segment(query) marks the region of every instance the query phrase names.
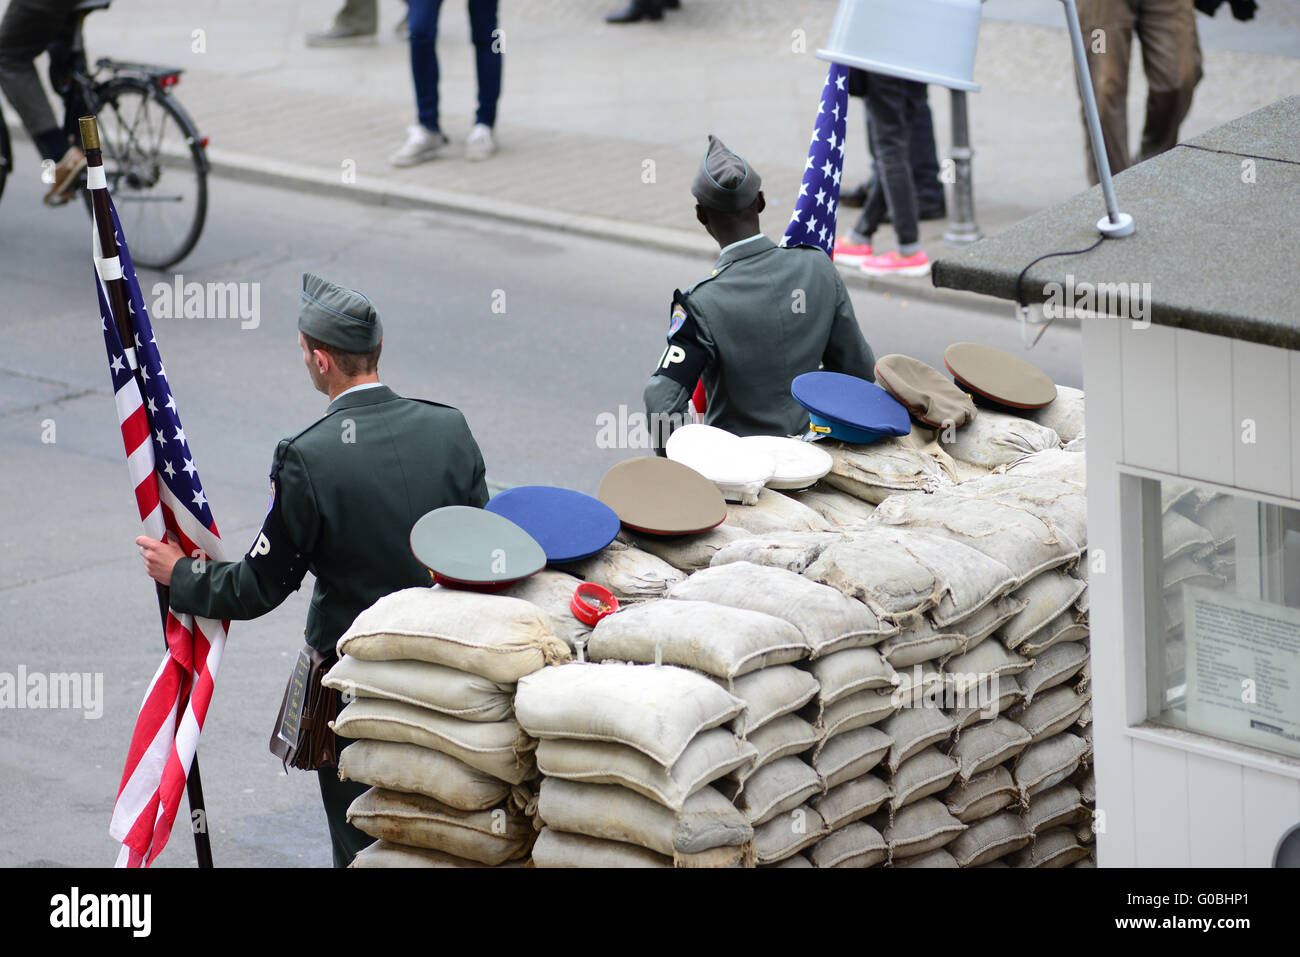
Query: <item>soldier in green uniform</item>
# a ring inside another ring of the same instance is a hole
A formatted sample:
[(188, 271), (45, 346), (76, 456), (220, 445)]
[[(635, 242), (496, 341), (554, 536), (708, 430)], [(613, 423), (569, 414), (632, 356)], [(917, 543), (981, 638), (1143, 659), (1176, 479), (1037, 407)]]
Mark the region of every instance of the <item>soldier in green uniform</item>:
[(722, 249), (711, 275), (673, 297), (668, 345), (643, 394), (658, 449), (674, 427), (685, 420), (692, 391), (701, 379), (708, 395), (705, 423), (742, 435), (794, 435), (806, 430), (810, 416), (790, 395), (790, 384), (797, 375), (822, 368), (874, 381), (874, 356), (860, 329), (844, 284), (825, 252), (814, 246), (779, 247), (760, 232), (759, 217), (765, 207), (759, 174), (713, 135), (692, 186), (697, 218)]
[[(400, 396), (379, 382), (377, 370), (383, 330), (374, 307), (363, 295), (305, 273), (298, 320), (299, 342), (313, 385), (331, 399), (323, 418), (277, 446), (271, 470), (272, 501), (262, 528), (245, 558), (236, 562), (193, 561), (172, 544), (137, 538), (149, 575), (170, 588), (171, 608), (214, 619), (252, 619), (271, 611), (297, 590), (309, 569), (316, 579), (305, 630), (307, 643), (328, 657), (357, 614), (391, 591), (430, 584), (429, 572), (411, 553), (408, 537), (415, 522), (428, 511), (448, 505), (484, 506), (488, 500), (483, 456), (459, 409)], [(372, 839), (346, 821), (347, 807), (367, 786), (339, 780), (336, 767), (317, 771), (332, 839), (334, 866), (346, 866)]]

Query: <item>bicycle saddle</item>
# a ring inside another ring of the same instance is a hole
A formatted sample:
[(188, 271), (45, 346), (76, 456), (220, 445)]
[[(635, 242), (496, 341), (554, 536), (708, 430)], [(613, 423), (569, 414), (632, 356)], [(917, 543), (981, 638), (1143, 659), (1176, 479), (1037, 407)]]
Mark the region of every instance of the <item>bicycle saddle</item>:
[(78, 13), (88, 13), (97, 10), (109, 8), (112, 0), (80, 0), (73, 8), (73, 12)]

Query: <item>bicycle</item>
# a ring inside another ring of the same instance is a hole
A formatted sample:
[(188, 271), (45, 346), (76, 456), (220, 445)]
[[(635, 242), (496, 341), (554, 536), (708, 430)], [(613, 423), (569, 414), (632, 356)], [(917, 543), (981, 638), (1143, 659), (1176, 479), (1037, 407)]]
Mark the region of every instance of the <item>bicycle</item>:
[[(132, 258), (136, 265), (163, 270), (184, 258), (197, 244), (206, 218), (208, 161), (206, 154), (207, 138), (200, 136), (193, 121), (171, 94), (183, 69), (100, 58), (90, 71), (84, 46), (83, 23), (90, 13), (110, 7), (111, 0), (84, 0), (75, 7), (62, 39), (49, 47), (51, 84), (65, 106), (64, 131), (77, 143), (79, 116), (94, 114), (98, 119), (105, 174), (124, 233), (129, 236)], [(13, 165), (11, 143), (4, 117), (0, 112), (0, 196)], [(90, 212), (90, 198), (83, 173), (77, 185)]]

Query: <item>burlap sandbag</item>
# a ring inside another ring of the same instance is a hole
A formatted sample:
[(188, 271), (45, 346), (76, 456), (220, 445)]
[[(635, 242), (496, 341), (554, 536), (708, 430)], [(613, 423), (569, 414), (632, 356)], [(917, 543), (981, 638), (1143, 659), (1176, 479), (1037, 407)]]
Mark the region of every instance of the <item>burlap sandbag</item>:
[(455, 809), (426, 796), (371, 788), (354, 801), (347, 811), (347, 821), (374, 838), (405, 845), (428, 848), (491, 866), (526, 856), (535, 834), (529, 818), (509, 813), (505, 808), (471, 812)]
[(810, 532), (831, 530), (832, 526), (815, 511), (789, 496), (775, 490), (764, 488), (759, 493), (756, 504), (750, 505), (728, 503), (725, 524), (757, 534), (797, 531)]
[(586, 639), (592, 628), (578, 620), (572, 613), (570, 604), (574, 591), (583, 582), (572, 575), (550, 568), (546, 568), (504, 589), (500, 594), (526, 601), (536, 606), (543, 614), (553, 633), (572, 649), (576, 648), (575, 641)]
[[(427, 848), (411, 847), (380, 840), (373, 843), (358, 853), (349, 867), (358, 869), (385, 868), (480, 868), (491, 866)], [(524, 867), (525, 861), (515, 860), (496, 866), (505, 867)]]
[(833, 830), (853, 821), (862, 819), (874, 813), (887, 803), (893, 795), (892, 788), (883, 780), (870, 774), (864, 774), (830, 788), (825, 794), (814, 797), (809, 803), (823, 818), (827, 826)]
[(491, 722), (467, 722), (425, 709), (393, 701), (358, 698), (347, 705), (329, 726), (341, 737), (408, 743), (445, 753), (477, 769), (512, 784), (528, 780), (535, 772), (531, 751), (537, 745), (513, 719)]
[(883, 622), (863, 604), (847, 598), (836, 590), (784, 569), (761, 566), (746, 562), (734, 562), (699, 571), (669, 589), (668, 598), (702, 602), (759, 612), (776, 617), (796, 627), (802, 633), (813, 659), (841, 650), (871, 645), (892, 633), (894, 627)]
[(1088, 627), (1086, 620), (1082, 620), (1071, 610), (1058, 615), (1049, 622), (1021, 645), (1017, 652), (1025, 656), (1036, 658), (1042, 655), (1046, 650), (1059, 643), (1074, 642), (1086, 643), (1088, 639)]
[(959, 767), (956, 762), (933, 746), (929, 746), (905, 761), (892, 776), (891, 783), (894, 793), (890, 803), (891, 811), (895, 813), (900, 809), (947, 788), (958, 775)]
[(472, 673), (503, 683), (510, 683), (549, 664), (569, 660), (568, 646), (553, 635), (545, 617), (536, 607), (521, 599), (438, 587), (405, 589), (386, 596), (359, 614), (338, 642), (337, 651), (360, 659), (385, 661), (409, 659), (429, 662)]
[(1025, 705), (1031, 705), (1036, 695), (1066, 682), (1085, 668), (1088, 660), (1088, 648), (1080, 642), (1062, 642), (1049, 648), (1033, 661), (1035, 666), (1019, 675), (1017, 679), (1025, 695)]
[(607, 587), (622, 603), (661, 598), (670, 586), (685, 576), (663, 560), (640, 549), (616, 540), (595, 555), (581, 561), (562, 566), (564, 570), (580, 579)]
[(734, 801), (735, 805), (748, 822), (756, 827), (804, 803), (809, 798), (824, 791), (822, 781), (812, 767), (798, 757), (785, 757), (760, 768), (746, 780), (742, 788), (735, 781), (725, 780), (718, 785), (719, 790)]
[(833, 459), (832, 471), (822, 479), (823, 483), (869, 503), (878, 504), (893, 494), (904, 491), (934, 491), (953, 484), (954, 476), (943, 469), (935, 457), (919, 449), (893, 442), (887, 441), (864, 446), (834, 443), (828, 446)]
[(696, 854), (718, 847), (744, 845), (753, 838), (753, 830), (734, 806), (714, 788), (705, 787), (687, 799), (680, 811), (674, 811), (625, 787), (579, 783), (550, 778), (542, 780), (537, 813), (546, 825), (561, 831), (638, 845), (668, 856), (679, 853)]
[(965, 636), (953, 628), (937, 628), (927, 616), (923, 615), (908, 624), (895, 635), (882, 642), (879, 647), (879, 651), (892, 668), (905, 668), (928, 661), (944, 659), (965, 649), (967, 642)]
[(805, 707), (800, 715), (815, 726), (822, 735), (822, 743), (814, 753), (814, 758), (835, 736), (860, 728), (878, 723), (896, 711), (898, 706), (894, 699), (895, 691), (873, 689), (850, 694), (822, 708), (815, 703)]
[(1091, 821), (1091, 812), (1084, 806), (1079, 789), (1067, 780), (1032, 796), (1028, 809), (1023, 812), (1022, 817), (1027, 828), (1035, 834), (1053, 827)]
[(1019, 725), (1005, 718), (997, 717), (966, 729), (948, 751), (949, 755), (958, 762), (960, 767), (959, 778), (963, 781), (968, 781), (977, 774), (990, 769), (1011, 759), (1032, 743), (1029, 733)]
[(960, 867), (977, 867), (1016, 852), (1030, 843), (1033, 837), (1020, 816), (1009, 811), (1004, 811), (974, 823), (944, 848), (954, 857)]
[(752, 765), (757, 750), (725, 729), (717, 728), (703, 732), (694, 738), (674, 765), (668, 770), (643, 753), (625, 745), (604, 742), (561, 739), (540, 741), (537, 751), (537, 764), (544, 776), (586, 783), (624, 786), (673, 810), (680, 810), (691, 795), (735, 769)]
[(408, 743), (372, 740), (357, 740), (346, 747), (340, 755), (338, 771), (340, 779), (354, 781), (389, 790), (423, 794), (450, 806), (469, 811), (486, 809), (503, 804), (511, 794), (510, 786), (503, 781), (444, 753)]
[(825, 747), (820, 749), (812, 761), (813, 768), (821, 778), (825, 788), (830, 789), (849, 781), (863, 776), (876, 767), (888, 752), (891, 744), (890, 736), (878, 728), (867, 726), (835, 736), (827, 741)]
[(932, 707), (912, 707), (903, 709), (881, 722), (880, 730), (889, 737), (891, 742), (887, 766), (892, 774), (907, 760), (927, 747), (947, 741), (955, 729), (955, 722), (942, 711)]
[(1025, 413), (1026, 417), (1043, 426), (1056, 432), (1061, 442), (1066, 443), (1074, 440), (1084, 432), (1085, 424), (1085, 396), (1083, 391), (1072, 387), (1056, 385), (1056, 398), (1046, 406), (1035, 410), (1029, 410)]
[(891, 822), (880, 813), (874, 822), (889, 846), (892, 860), (918, 856), (942, 847), (957, 837), (967, 826), (954, 818), (940, 801), (930, 797), (925, 797), (899, 810)]
[(940, 796), (950, 812), (961, 822), (970, 823), (993, 814), (1018, 801), (1019, 793), (1010, 771), (1005, 766), (998, 766), (963, 781), (959, 778)]
[(988, 476), (965, 483), (955, 489), (955, 494), (969, 498), (976, 498), (1020, 509), (1045, 523), (1057, 538), (1074, 543), (1079, 554), (1087, 547), (1087, 502), (1085, 489), (1075, 483), (1052, 478), (1043, 478), (994, 473)]
[(755, 829), (754, 846), (757, 864), (771, 864), (795, 855), (800, 851), (817, 843), (829, 830), (817, 811), (805, 804), (774, 817)]
[(742, 784), (759, 769), (784, 757), (802, 754), (814, 748), (820, 741), (820, 734), (811, 724), (794, 714), (787, 714), (772, 721), (748, 735), (747, 742), (757, 750), (757, 755), (753, 764), (733, 771), (728, 776)]
[(787, 621), (755, 611), (703, 601), (651, 601), (603, 618), (592, 631), (586, 653), (592, 661), (624, 661), (678, 665), (718, 677), (731, 679), (766, 666), (787, 663), (806, 657), (810, 651), (801, 631)]
[(940, 434), (940, 442), (945, 450), (955, 458), (988, 468), (1007, 464), (1026, 454), (1058, 447), (1062, 440), (1054, 430), (1019, 416), (999, 412), (985, 408), (980, 410), (974, 419), (962, 428)]
[(810, 851), (809, 856), (814, 866), (820, 868), (862, 868), (875, 866), (887, 860), (889, 852), (883, 836), (872, 826), (862, 821), (857, 821), (837, 829), (819, 841)]
[(817, 679), (819, 687), (817, 697), (819, 704), (823, 708), (846, 696), (860, 691), (872, 689), (891, 689), (899, 683), (898, 674), (876, 648), (846, 648), (807, 663), (806, 668)]
[(1086, 487), (1086, 458), (1084, 453), (1068, 451), (1061, 449), (1047, 449), (1021, 457), (1002, 467), (1007, 475), (1020, 479), (1027, 478), (1044, 478), (1069, 482), (1081, 487)]
[(643, 534), (624, 529), (619, 536), (629, 543), (663, 560), (677, 570), (689, 573), (708, 566), (717, 553), (732, 542), (751, 537), (752, 533), (746, 529), (725, 522), (703, 533), (691, 535), (665, 536)]
[[(816, 678), (807, 671), (793, 665), (778, 665), (748, 673), (731, 682), (731, 693), (746, 703), (746, 709), (731, 722), (730, 727), (743, 737), (781, 716), (799, 710), (817, 695), (819, 688)], [(726, 683), (725, 678), (716, 680)]]
[(869, 518), (875, 507), (873, 504), (823, 483), (801, 492), (788, 493), (792, 498), (817, 512), (835, 527), (854, 526), (863, 523)]
[(633, 844), (606, 840), (561, 831), (545, 826), (538, 835), (532, 851), (532, 863), (538, 868), (673, 868), (672, 858)]
[(1013, 776), (1020, 792), (1022, 803), (1027, 804), (1030, 796), (1050, 788), (1063, 781), (1073, 773), (1088, 752), (1088, 745), (1082, 737), (1068, 733), (1060, 733), (1050, 738), (1030, 745), (1018, 756), (1013, 769)]
[(959, 865), (954, 857), (943, 847), (920, 855), (898, 859), (892, 862), (892, 866), (898, 868), (937, 869), (958, 869)]
[(1036, 836), (1034, 841), (1009, 859), (1010, 866), (1022, 868), (1058, 868), (1068, 866), (1088, 856), (1088, 849), (1079, 845), (1076, 836), (1068, 827), (1049, 828)]
[(563, 667), (544, 669), (520, 681), (515, 702), (517, 719), (527, 733), (538, 739), (563, 738), (621, 743), (644, 753), (665, 767), (671, 767), (697, 734), (733, 719), (744, 707), (744, 703), (701, 674), (672, 666), (575, 663)]
[(715, 567), (732, 562), (749, 562), (759, 565), (781, 568), (797, 573), (802, 573), (830, 546), (844, 537), (839, 531), (826, 532), (776, 532), (757, 535), (734, 542), (720, 550), (711, 561), (711, 566)]
[(386, 699), (430, 709), (467, 721), (499, 721), (512, 715), (513, 685), (502, 684), (475, 674), (421, 661), (369, 661), (345, 655), (331, 669), (322, 682), (325, 687), (338, 690), (346, 701), (356, 697)]
[(1051, 570), (1038, 575), (1013, 592), (1012, 597), (1023, 604), (1022, 610), (1009, 619), (997, 630), (996, 635), (1005, 647), (1014, 651), (1037, 631), (1075, 602), (1086, 587), (1086, 583), (1059, 570)]

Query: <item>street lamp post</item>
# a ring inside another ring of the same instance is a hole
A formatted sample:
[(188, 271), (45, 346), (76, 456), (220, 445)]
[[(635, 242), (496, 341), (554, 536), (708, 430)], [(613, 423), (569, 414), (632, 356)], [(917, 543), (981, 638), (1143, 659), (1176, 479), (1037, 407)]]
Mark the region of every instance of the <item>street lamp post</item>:
[(950, 219), (943, 238), (950, 244), (967, 244), (981, 239), (983, 235), (975, 221), (973, 196), (972, 163), (973, 151), (970, 145), (966, 91), (950, 89), (952, 144), (949, 154), (954, 166), (954, 214)]

